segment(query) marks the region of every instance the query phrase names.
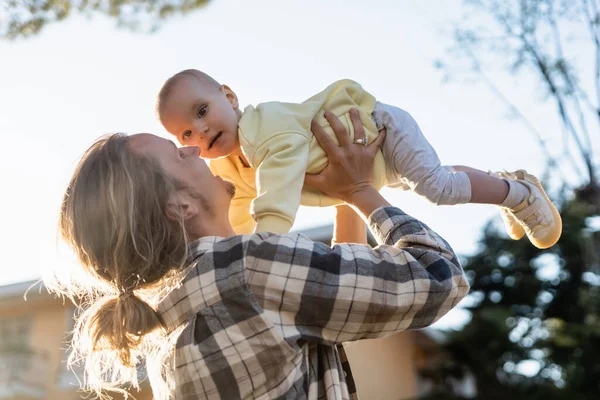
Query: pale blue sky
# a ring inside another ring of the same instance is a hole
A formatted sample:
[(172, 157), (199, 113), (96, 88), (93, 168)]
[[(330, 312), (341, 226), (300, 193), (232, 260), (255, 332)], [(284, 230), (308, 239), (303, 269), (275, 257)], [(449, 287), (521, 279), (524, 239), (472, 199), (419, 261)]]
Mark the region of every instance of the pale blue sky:
[[(32, 39), (0, 43), (0, 166), (3, 187), (0, 206), (3, 211), (0, 233), (3, 259), (0, 285), (38, 277), (57, 260), (54, 254), (57, 212), (62, 194), (79, 155), (101, 134), (118, 131), (166, 133), (154, 117), (154, 97), (164, 79), (184, 68), (200, 68), (235, 90), (243, 106), (269, 100), (302, 101), (339, 78), (354, 78), (379, 99), (411, 112), (445, 164), (462, 164), (486, 170), (525, 168), (536, 174), (544, 170), (544, 161), (537, 146), (520, 124), (506, 120), (503, 105), (483, 87), (460, 81), (442, 85), (442, 74), (433, 68), (433, 61), (445, 53), (452, 21), (458, 19), (461, 1), (429, 2), (418, 1), (214, 0), (208, 7), (185, 17), (170, 19), (158, 33), (147, 35), (116, 28), (112, 20), (76, 17), (49, 27)], [(474, 252), (483, 224), (498, 213), (492, 206), (433, 207), (413, 194), (383, 190), (389, 201), (429, 224), (450, 241), (460, 254)], [(540, 131), (559, 129), (535, 104), (542, 96), (533, 92), (535, 87), (519, 81), (512, 90), (527, 112), (531, 112)], [(295, 228), (319, 225), (332, 221), (331, 209), (301, 209)], [(514, 81), (499, 81), (500, 85), (515, 85)]]

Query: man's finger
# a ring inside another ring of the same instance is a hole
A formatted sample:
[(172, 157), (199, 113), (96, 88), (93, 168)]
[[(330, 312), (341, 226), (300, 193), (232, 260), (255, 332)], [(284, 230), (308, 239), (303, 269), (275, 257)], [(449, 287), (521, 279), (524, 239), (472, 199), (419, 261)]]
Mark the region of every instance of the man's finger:
[(353, 125), (354, 131), (354, 143), (366, 140), (365, 130), (359, 112), (355, 109), (350, 110), (350, 117)]
[(370, 145), (369, 143), (369, 148), (374, 148), (374, 150), (377, 150), (381, 148), (385, 139), (387, 133), (385, 128), (380, 131), (379, 132), (377, 137)]
[(350, 145), (350, 140), (348, 131), (344, 125), (339, 119), (339, 118), (332, 113), (327, 110), (324, 115), (327, 120), (335, 133), (341, 147)]
[(323, 178), (320, 174), (316, 175), (312, 174), (305, 174), (304, 181), (304, 185), (306, 185), (319, 189), (322, 182), (323, 182)]

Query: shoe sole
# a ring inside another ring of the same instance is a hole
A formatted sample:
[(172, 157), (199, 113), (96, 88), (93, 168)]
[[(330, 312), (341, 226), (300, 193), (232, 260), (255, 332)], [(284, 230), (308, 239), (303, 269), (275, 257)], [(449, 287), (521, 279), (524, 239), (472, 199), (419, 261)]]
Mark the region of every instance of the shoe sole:
[[(517, 218), (514, 217), (510, 211), (508, 209), (501, 211), (502, 219), (504, 223), (506, 232), (510, 239), (517, 241), (521, 239), (526, 235), (526, 231), (520, 223)], [(505, 171), (505, 173), (497, 172), (499, 173), (488, 173), (501, 179), (515, 179), (507, 174), (509, 173)], [(508, 228), (510, 224), (510, 230)]]
[(509, 223), (511, 228), (509, 231), (506, 221), (503, 221), (505, 225), (506, 231), (509, 237), (513, 240), (519, 240), (524, 237), (526, 233), (523, 227), (515, 217), (511, 215), (510, 211), (507, 210), (502, 212), (502, 218), (510, 221)]
[(554, 245), (559, 239), (562, 233), (562, 220), (560, 215), (557, 209), (553, 203), (549, 198), (546, 192), (540, 182), (535, 176), (525, 173), (524, 175), (525, 179), (536, 186), (540, 190), (546, 201), (550, 206), (555, 222), (555, 224), (552, 230), (548, 232), (548, 233), (544, 239), (537, 239), (533, 237), (528, 236), (532, 244), (537, 247), (541, 249), (545, 249), (550, 247)]

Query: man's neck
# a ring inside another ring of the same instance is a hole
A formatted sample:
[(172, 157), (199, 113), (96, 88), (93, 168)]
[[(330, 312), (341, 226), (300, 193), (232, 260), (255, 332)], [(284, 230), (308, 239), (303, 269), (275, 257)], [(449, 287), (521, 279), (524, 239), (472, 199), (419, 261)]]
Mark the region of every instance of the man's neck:
[(192, 241), (206, 237), (221, 237), (226, 238), (231, 237), (236, 235), (236, 234), (231, 227), (224, 227), (220, 229), (212, 226), (210, 230), (206, 230), (201, 233), (195, 233), (197, 234), (190, 233), (190, 240)]
[(203, 214), (205, 215), (200, 215), (192, 221), (188, 221), (187, 226), (188, 235), (191, 241), (204, 237), (214, 236), (223, 237), (230, 237), (236, 235), (228, 219), (222, 220), (217, 220), (211, 215)]

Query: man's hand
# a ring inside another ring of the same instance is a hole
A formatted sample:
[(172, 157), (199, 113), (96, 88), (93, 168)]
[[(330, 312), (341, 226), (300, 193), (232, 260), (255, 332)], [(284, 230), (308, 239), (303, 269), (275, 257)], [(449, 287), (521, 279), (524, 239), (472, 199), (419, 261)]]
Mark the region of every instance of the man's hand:
[(322, 191), (331, 197), (340, 199), (352, 204), (352, 199), (360, 192), (374, 190), (371, 185), (373, 161), (385, 138), (385, 133), (381, 133), (371, 144), (367, 145), (356, 143), (365, 140), (365, 131), (359, 113), (353, 109), (350, 113), (355, 133), (355, 143), (351, 142), (347, 129), (335, 115), (329, 112), (325, 112), (325, 117), (329, 122), (338, 139), (339, 145), (329, 138), (324, 129), (313, 120), (311, 129), (319, 143), (326, 153), (328, 158), (328, 165), (317, 175), (305, 174), (305, 183)]

